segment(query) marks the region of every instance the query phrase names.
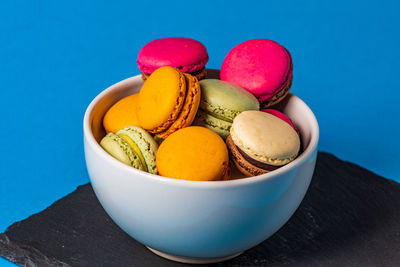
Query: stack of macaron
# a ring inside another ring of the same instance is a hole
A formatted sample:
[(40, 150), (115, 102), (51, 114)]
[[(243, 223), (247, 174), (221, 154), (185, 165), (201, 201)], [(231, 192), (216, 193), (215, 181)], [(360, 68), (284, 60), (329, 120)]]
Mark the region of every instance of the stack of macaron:
[(100, 143), (104, 150), (120, 161), (137, 169), (166, 177), (188, 180), (211, 181), (231, 179), (231, 168), (235, 167), (246, 176), (255, 176), (272, 171), (294, 160), (300, 152), (300, 139), (299, 132), (289, 117), (273, 107), (288, 94), (292, 81), (292, 63), (290, 54), (284, 47), (273, 41), (265, 39), (257, 39), (244, 42), (233, 48), (227, 55), (222, 65), (219, 79), (206, 79), (206, 65), (208, 58), (207, 50), (200, 42), (187, 38), (164, 38), (151, 41), (140, 50), (137, 61), (144, 83), (139, 93), (125, 97), (114, 104), (105, 114), (103, 124), (107, 133)]

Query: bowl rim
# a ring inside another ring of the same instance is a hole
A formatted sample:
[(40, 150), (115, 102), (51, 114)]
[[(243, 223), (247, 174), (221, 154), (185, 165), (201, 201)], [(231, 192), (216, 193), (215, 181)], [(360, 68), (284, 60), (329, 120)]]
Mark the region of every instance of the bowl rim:
[[(129, 86), (132, 83), (138, 80), (142, 80), (141, 75), (137, 75), (123, 80), (110, 86), (95, 97), (88, 106), (85, 112), (83, 123), (84, 138), (87, 144), (92, 148), (94, 152), (101, 156), (106, 162), (118, 168), (122, 168), (127, 174), (134, 176), (143, 176), (156, 182), (176, 185), (186, 187), (209, 188), (234, 187), (252, 184), (274, 179), (304, 163), (316, 149), (319, 141), (319, 126), (315, 115), (305, 102), (294, 94), (291, 95), (304, 106), (306, 113), (309, 113), (310, 120), (310, 124), (314, 126), (311, 130), (311, 138), (308, 146), (295, 160), (271, 172), (256, 176), (231, 180), (209, 181), (201, 181), (185, 180), (160, 176), (136, 169), (121, 162), (113, 157), (104, 150), (97, 141), (96, 141), (90, 126), (90, 117), (96, 105), (109, 93), (121, 87)], [(92, 179), (89, 174), (90, 179)]]

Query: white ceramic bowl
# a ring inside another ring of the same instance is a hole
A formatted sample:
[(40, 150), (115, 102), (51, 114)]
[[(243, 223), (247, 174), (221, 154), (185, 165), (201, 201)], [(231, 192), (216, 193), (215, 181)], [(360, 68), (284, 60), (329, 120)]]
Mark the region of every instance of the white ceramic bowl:
[(298, 97), (291, 95), (281, 105), (284, 111), (295, 123), (300, 131), (303, 148), (302, 154), (292, 162), (272, 172), (260, 176), (227, 181), (216, 181), (210, 182), (178, 180), (150, 174), (125, 165), (112, 157), (100, 147), (99, 142), (104, 135), (102, 124), (103, 117), (108, 108), (121, 98), (139, 91), (143, 83), (139, 75), (116, 83), (98, 95), (87, 108), (84, 119), (84, 145), (87, 167), (91, 182), (97, 197), (107, 213), (126, 233), (161, 256), (178, 261), (196, 263), (215, 262), (231, 258), (267, 239), (288, 221), (301, 202), (308, 188), (315, 166), (319, 133), (318, 123), (310, 108)]

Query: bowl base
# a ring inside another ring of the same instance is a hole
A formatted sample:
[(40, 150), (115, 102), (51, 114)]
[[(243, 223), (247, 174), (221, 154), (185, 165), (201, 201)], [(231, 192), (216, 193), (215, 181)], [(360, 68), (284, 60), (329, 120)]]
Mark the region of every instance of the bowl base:
[(232, 255), (222, 257), (212, 258), (194, 258), (178, 256), (173, 255), (162, 252), (146, 246), (148, 249), (157, 255), (167, 259), (170, 260), (183, 263), (194, 264), (207, 264), (220, 262), (224, 261), (229, 260), (238, 256), (244, 252), (240, 252)]

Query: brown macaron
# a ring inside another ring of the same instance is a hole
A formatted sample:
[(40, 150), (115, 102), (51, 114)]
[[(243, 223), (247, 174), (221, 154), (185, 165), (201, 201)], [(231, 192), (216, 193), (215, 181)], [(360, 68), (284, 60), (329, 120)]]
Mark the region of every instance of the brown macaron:
[(228, 148), (230, 152), (231, 162), (233, 162), (239, 171), (243, 174), (247, 176), (255, 176), (267, 173), (278, 168), (278, 166), (274, 166), (265, 164), (258, 162), (254, 160), (249, 157), (242, 151), (236, 146), (232, 140), (231, 136), (227, 136), (226, 143)]
[(294, 128), (287, 122), (267, 112), (249, 110), (241, 113), (235, 117), (226, 142), (232, 160), (240, 172), (248, 176), (257, 176), (274, 170), (294, 160), (299, 153), (300, 147), (300, 139), (298, 134)]

